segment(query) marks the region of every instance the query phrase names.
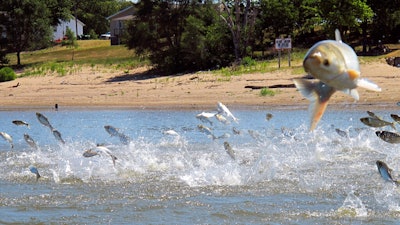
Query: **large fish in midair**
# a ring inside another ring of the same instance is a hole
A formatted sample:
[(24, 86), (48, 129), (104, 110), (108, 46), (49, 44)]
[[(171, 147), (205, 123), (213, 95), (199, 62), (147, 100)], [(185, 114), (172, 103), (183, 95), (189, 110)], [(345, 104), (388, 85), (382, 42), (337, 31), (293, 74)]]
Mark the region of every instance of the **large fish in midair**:
[(367, 79), (361, 78), (358, 57), (352, 48), (348, 45), (342, 42), (339, 31), (335, 29), (335, 36), (336, 40), (325, 40), (317, 43), (309, 49), (304, 59), (303, 64), (305, 71), (320, 81), (316, 82), (303, 79), (295, 79), (293, 80), (296, 87), (310, 102), (309, 108), (311, 112), (311, 123), (310, 130), (314, 129), (324, 113), (330, 98), (337, 90), (341, 91), (352, 96), (355, 100), (359, 100), (359, 95), (356, 89), (357, 87), (361, 87), (370, 90), (379, 92), (382, 89)]

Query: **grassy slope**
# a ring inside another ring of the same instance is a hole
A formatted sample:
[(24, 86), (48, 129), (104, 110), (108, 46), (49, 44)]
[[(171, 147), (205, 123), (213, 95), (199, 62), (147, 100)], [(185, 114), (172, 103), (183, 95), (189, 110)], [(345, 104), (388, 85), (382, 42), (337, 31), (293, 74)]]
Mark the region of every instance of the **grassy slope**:
[[(80, 40), (78, 43), (78, 48), (74, 49), (63, 46), (57, 46), (41, 50), (30, 52), (25, 52), (21, 53), (21, 63), (29, 67), (31, 65), (38, 65), (49, 62), (72, 62), (72, 54), (74, 51), (74, 64), (94, 64), (127, 63), (134, 60), (137, 60), (137, 58), (132, 50), (128, 50), (125, 46), (111, 46), (109, 40)], [(9, 54), (8, 56), (11, 65), (16, 65), (16, 54)]]
[[(46, 73), (46, 71), (65, 71), (65, 68), (72, 67), (72, 65), (88, 66), (93, 67), (95, 66), (116, 67), (123, 70), (145, 65), (147, 62), (139, 59), (135, 54), (133, 50), (128, 50), (124, 45), (116, 46), (111, 46), (109, 40), (79, 40), (77, 49), (73, 49), (61, 46), (57, 46), (46, 49), (30, 52), (21, 53), (21, 63), (26, 66), (24, 69), (25, 73), (21, 76), (26, 76)], [(271, 60), (255, 61), (250, 65), (225, 68), (219, 69), (213, 73), (230, 76), (233, 75), (239, 75), (245, 73), (261, 73), (270, 72), (278, 69), (278, 65), (277, 52), (269, 54), (275, 54), (275, 58)], [(291, 54), (291, 67), (288, 66), (288, 57), (287, 52), (282, 53), (281, 64), (281, 69), (286, 69), (293, 74), (300, 74), (304, 72), (302, 68), (302, 62), (306, 49), (295, 49)], [(360, 62), (362, 63), (371, 61), (382, 60), (386, 57), (393, 56), (400, 56), (400, 44), (394, 45), (388, 45), (393, 51), (386, 55), (370, 57), (360, 57)], [(16, 65), (16, 53), (8, 55), (11, 65)], [(74, 61), (72, 61), (72, 54), (74, 51)], [(65, 75), (65, 72), (61, 72), (61, 75)]]

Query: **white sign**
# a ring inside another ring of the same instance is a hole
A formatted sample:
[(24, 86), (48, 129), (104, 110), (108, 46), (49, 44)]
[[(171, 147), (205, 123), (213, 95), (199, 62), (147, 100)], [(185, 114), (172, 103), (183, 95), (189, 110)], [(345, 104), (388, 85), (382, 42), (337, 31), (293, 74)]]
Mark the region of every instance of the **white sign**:
[(290, 49), (292, 48), (291, 39), (291, 38), (286, 38), (282, 39), (276, 39), (275, 42), (275, 47), (277, 50), (286, 49)]

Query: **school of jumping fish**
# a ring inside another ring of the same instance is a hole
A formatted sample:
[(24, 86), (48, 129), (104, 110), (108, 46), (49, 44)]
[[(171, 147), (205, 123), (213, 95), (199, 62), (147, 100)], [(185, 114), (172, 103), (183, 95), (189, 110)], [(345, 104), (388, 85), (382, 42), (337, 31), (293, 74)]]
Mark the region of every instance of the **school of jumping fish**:
[[(314, 130), (326, 110), (330, 97), (337, 91), (341, 91), (352, 96), (355, 100), (359, 100), (359, 95), (356, 88), (359, 87), (378, 92), (382, 90), (379, 86), (364, 78), (361, 78), (358, 57), (352, 48), (348, 45), (342, 42), (339, 31), (335, 30), (335, 40), (327, 40), (318, 42), (310, 48), (305, 57), (303, 63), (305, 71), (319, 81), (311, 81), (308, 79), (294, 79), (293, 82), (300, 93), (310, 101), (309, 109), (311, 113), (311, 118), (310, 131)], [(232, 122), (239, 123), (239, 119), (235, 117), (231, 111), (223, 103), (217, 102), (216, 112), (203, 112), (196, 115), (196, 118), (202, 122), (212, 126), (214, 122), (213, 118), (226, 125)], [(400, 123), (400, 116), (393, 114), (389, 116), (395, 121), (391, 122), (385, 120), (371, 111), (367, 111), (368, 117), (359, 118), (361, 122), (369, 127), (378, 128), (389, 126), (396, 131), (396, 124)], [(115, 167), (117, 158), (107, 146), (99, 144), (98, 145), (83, 152), (82, 156), (87, 158), (102, 155), (110, 156)], [(394, 178), (392, 174), (392, 169), (383, 161), (377, 159), (376, 164), (379, 173), (384, 180), (399, 185), (400, 181)], [(394, 144), (400, 143), (400, 134), (390, 131), (381, 130), (375, 132), (378, 137), (386, 142)], [(42, 114), (37, 111), (36, 115), (39, 122), (50, 129), (54, 136), (60, 143), (65, 144), (60, 132), (52, 126), (48, 119)], [(132, 140), (117, 128), (110, 125), (105, 125), (104, 128), (112, 137), (118, 137), (123, 144), (128, 144)], [(220, 136), (216, 136), (213, 132), (211, 128), (203, 124), (198, 124), (198, 130), (214, 140), (219, 139), (227, 138), (231, 135), (227, 132)], [(236, 160), (234, 148), (230, 145), (228, 141), (224, 141), (224, 148), (226, 152), (232, 160)], [(38, 147), (34, 140), (28, 134), (24, 134), (24, 139), (30, 147), (37, 149)], [(0, 136), (10, 144), (13, 149), (13, 141), (11, 136), (4, 132), (0, 132)], [(36, 175), (36, 182), (41, 177), (38, 168), (32, 165), (28, 167), (32, 173)], [(25, 126), (29, 128), (29, 123), (19, 120), (14, 120), (11, 122), (18, 126)], [(248, 130), (249, 135), (255, 139), (262, 138), (256, 131)], [(339, 129), (335, 129), (338, 134), (343, 137), (349, 137), (348, 133)], [(169, 135), (180, 136), (175, 130), (168, 130), (163, 133)], [(236, 135), (242, 132), (233, 126), (232, 134)], [(266, 113), (266, 121), (271, 120), (274, 116), (270, 113)], [(290, 135), (290, 131), (282, 128), (284, 134)]]

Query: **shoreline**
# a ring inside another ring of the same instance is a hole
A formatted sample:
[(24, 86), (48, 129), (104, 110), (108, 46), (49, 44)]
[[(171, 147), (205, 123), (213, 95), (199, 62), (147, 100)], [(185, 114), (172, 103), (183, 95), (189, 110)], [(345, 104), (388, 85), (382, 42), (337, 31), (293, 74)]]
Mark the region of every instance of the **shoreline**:
[[(219, 101), (232, 109), (258, 109), (262, 110), (299, 109), (308, 109), (309, 101), (302, 96), (293, 85), (292, 79), (302, 77), (306, 74), (292, 74), (293, 70), (282, 69), (266, 73), (258, 73), (229, 76), (218, 75), (207, 72), (156, 77), (141, 77), (146, 68), (138, 68), (128, 74), (106, 68), (95, 71), (90, 68), (82, 68), (78, 72), (62, 76), (51, 75), (20, 77), (12, 81), (0, 83), (0, 111), (27, 110), (54, 110), (54, 105), (58, 104), (59, 110), (68, 109), (91, 110), (101, 109), (170, 110), (213, 110)], [(400, 69), (389, 65), (383, 59), (379, 61), (360, 64), (362, 76), (377, 84), (382, 88), (382, 92), (372, 92), (358, 87), (360, 99), (357, 103), (349, 96), (339, 91), (333, 95), (326, 110), (339, 109), (349, 109), (374, 110), (379, 109), (396, 110), (399, 106), (395, 105), (400, 101)], [(270, 88), (272, 95), (262, 96), (260, 89), (247, 88), (250, 86), (261, 87), (278, 87)]]
[[(111, 106), (107, 105), (85, 106), (74, 105), (58, 106), (58, 110), (53, 106), (41, 106), (37, 105), (21, 106), (1, 106), (0, 111), (94, 111), (98, 110), (103, 111), (125, 110), (130, 111), (130, 110), (145, 111), (200, 111), (216, 111), (217, 102), (212, 105), (200, 105), (184, 106), (180, 105), (156, 106), (125, 106), (117, 105)], [(368, 111), (366, 110), (383, 111), (400, 110), (400, 106), (395, 103), (367, 104), (344, 104), (329, 104), (326, 111)], [(226, 105), (231, 109), (244, 111), (247, 110), (280, 111), (303, 110), (308, 110), (309, 104), (298, 104), (296, 105)]]

